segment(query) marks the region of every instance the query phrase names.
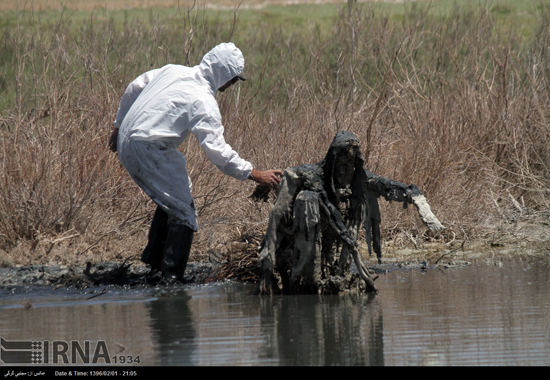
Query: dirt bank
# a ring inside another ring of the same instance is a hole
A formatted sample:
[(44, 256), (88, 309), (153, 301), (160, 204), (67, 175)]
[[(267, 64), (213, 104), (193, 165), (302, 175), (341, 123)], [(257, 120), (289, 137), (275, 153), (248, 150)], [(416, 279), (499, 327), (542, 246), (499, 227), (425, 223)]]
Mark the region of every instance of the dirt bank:
[[(80, 288), (104, 286), (114, 286), (127, 288), (138, 287), (148, 287), (164, 285), (159, 272), (152, 273), (149, 267), (138, 262), (128, 263), (107, 262), (98, 264), (89, 264), (85, 266), (77, 266), (73, 267), (40, 265), (22, 266), (7, 268), (0, 268), (0, 288), (18, 287), (22, 286), (29, 287), (71, 287)], [(210, 281), (209, 277), (212, 273), (212, 264), (203, 262), (189, 264), (186, 273), (186, 280), (190, 283), (204, 283)]]
[[(550, 260), (550, 215), (541, 212), (534, 218), (527, 219), (523, 222), (509, 223), (479, 239), (472, 241), (455, 239), (444, 244), (417, 241), (411, 236), (407, 244), (394, 237), (391, 241), (384, 241), (382, 264), (378, 264), (376, 257), (366, 255), (366, 247), (362, 248), (362, 256), (369, 268), (378, 273), (401, 269), (424, 269), (433, 268), (448, 269), (466, 266), (476, 260), (483, 260), (489, 264), (498, 264), (506, 258), (522, 256), (546, 260)], [(103, 262), (69, 266), (58, 265), (0, 266), (0, 289), (22, 286), (29, 287), (72, 287), (81, 288), (102, 286), (133, 287), (152, 287), (164, 284), (159, 273), (151, 273), (150, 268), (139, 261), (138, 255), (119, 262)], [(258, 246), (261, 240), (261, 235), (254, 239), (226, 244), (226, 249), (214, 265), (207, 261), (190, 261), (184, 277), (189, 284), (199, 284), (230, 279), (238, 281), (257, 282), (259, 273), (256, 260)]]
[[(458, 243), (453, 246), (426, 245), (421, 248), (404, 248), (387, 246), (381, 265), (372, 258), (366, 262), (370, 269), (379, 274), (394, 270), (439, 268), (446, 269), (468, 266), (475, 260), (482, 260), (491, 265), (497, 265), (507, 258), (521, 256), (550, 260), (550, 239), (546, 236), (541, 236), (536, 240), (530, 239), (469, 244)], [(160, 286), (164, 285), (159, 272), (151, 273), (149, 267), (137, 261), (130, 262), (110, 262), (73, 267), (46, 265), (19, 266), (8, 268), (0, 268), (0, 290), (12, 287), (69, 287), (80, 288), (110, 286), (125, 288), (139, 288)], [(223, 280), (228, 277), (240, 282), (243, 276), (232, 276), (225, 271), (225, 275), (220, 277), (221, 272), (208, 262), (189, 262), (185, 277), (188, 284), (201, 284)], [(253, 273), (252, 278), (257, 277), (257, 273)], [(255, 272), (255, 268), (247, 270)]]

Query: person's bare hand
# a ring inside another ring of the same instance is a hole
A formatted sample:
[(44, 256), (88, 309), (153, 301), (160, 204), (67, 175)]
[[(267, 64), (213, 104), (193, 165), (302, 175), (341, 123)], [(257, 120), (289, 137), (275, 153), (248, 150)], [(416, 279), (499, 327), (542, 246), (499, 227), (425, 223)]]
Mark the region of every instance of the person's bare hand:
[(282, 170), (270, 170), (262, 171), (253, 169), (251, 173), (249, 178), (253, 180), (263, 186), (265, 186), (276, 189), (280, 185), (281, 179), (283, 172)]
[(108, 145), (111, 151), (113, 152), (117, 152), (117, 144), (119, 128), (115, 128), (112, 133), (110, 137)]

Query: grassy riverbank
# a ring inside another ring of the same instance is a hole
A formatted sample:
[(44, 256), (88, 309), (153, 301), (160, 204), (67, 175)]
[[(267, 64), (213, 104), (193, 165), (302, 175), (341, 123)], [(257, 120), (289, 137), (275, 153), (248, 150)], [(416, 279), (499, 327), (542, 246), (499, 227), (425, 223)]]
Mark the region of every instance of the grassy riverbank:
[[(198, 64), (203, 54), (219, 42), (232, 40), (244, 51), (249, 80), (219, 97), (228, 142), (257, 168), (283, 168), (321, 160), (337, 130), (351, 130), (361, 139), (370, 171), (399, 181), (418, 185), (447, 229), (438, 235), (427, 233), (414, 210), (382, 201), (383, 240), (398, 246), (421, 246), (428, 243), (445, 244), (497, 239), (515, 234), (525, 223), (540, 221), (547, 227), (550, 201), (550, 118), (549, 1), (420, 1), (401, 4), (371, 2), (260, 6), (257, 1), (244, 1), (237, 10), (231, 2), (186, 3), (141, 1), (75, 2), (63, 9), (57, 1), (26, 3), (35, 6), (24, 11), (17, 2), (3, 1), (0, 16), (0, 244), (0, 265), (122, 260), (141, 253), (154, 206), (130, 180), (106, 145), (119, 100), (127, 83), (142, 72), (169, 63)], [(233, 242), (260, 235), (267, 225), (270, 204), (257, 204), (248, 199), (254, 184), (224, 177), (210, 164), (192, 137), (182, 147), (188, 158), (201, 229), (196, 239), (194, 259), (202, 259)]]

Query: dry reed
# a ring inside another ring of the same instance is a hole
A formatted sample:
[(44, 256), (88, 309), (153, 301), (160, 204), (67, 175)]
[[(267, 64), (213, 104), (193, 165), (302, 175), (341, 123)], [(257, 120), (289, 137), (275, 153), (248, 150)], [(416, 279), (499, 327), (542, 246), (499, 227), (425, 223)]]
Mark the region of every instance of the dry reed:
[[(199, 8), (179, 9), (170, 17), (161, 19), (152, 12), (148, 20), (126, 18), (117, 22), (98, 11), (76, 26), (70, 14), (62, 13), (55, 22), (42, 20), (39, 12), (20, 12), (15, 27), (3, 29), (0, 61), (1, 103), (0, 126), (0, 265), (43, 263), (71, 264), (86, 261), (117, 260), (140, 255), (154, 206), (130, 180), (106, 145), (120, 97), (127, 83), (142, 72), (169, 63), (198, 64), (203, 54), (220, 41), (234, 40), (247, 57), (247, 74), (251, 79), (219, 97), (228, 142), (259, 169), (282, 168), (320, 161), (337, 130), (349, 130), (361, 138), (370, 171), (403, 182), (417, 184), (425, 193), (435, 212), (448, 228), (443, 234), (428, 235), (413, 211), (404, 212), (399, 206), (382, 202), (384, 239), (407, 239), (413, 242), (478, 239), (525, 216), (539, 215), (548, 210), (550, 190), (549, 61), (547, 55), (550, 33), (548, 12), (543, 6), (536, 10), (539, 27), (535, 36), (524, 38), (519, 27), (512, 25), (502, 32), (490, 8), (460, 8), (439, 17), (421, 6), (408, 8), (403, 20), (396, 21), (373, 6), (348, 3), (334, 20), (328, 32), (313, 25), (304, 33), (294, 35), (281, 27), (222, 20)], [(224, 177), (210, 164), (192, 137), (181, 148), (187, 154), (201, 228), (195, 244), (194, 259), (201, 259), (236, 235), (265, 229), (270, 205), (249, 200), (254, 184)]]

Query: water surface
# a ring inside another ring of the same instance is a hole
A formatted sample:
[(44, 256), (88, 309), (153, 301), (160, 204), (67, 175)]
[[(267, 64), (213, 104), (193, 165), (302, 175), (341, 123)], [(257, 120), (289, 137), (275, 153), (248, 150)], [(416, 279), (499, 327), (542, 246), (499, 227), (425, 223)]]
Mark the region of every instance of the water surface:
[(229, 283), (189, 287), (177, 290), (108, 291), (100, 295), (101, 289), (91, 289), (86, 292), (62, 289), (25, 292), (4, 290), (0, 299), (0, 336), (6, 340), (88, 342), (105, 342), (113, 362), (120, 357), (139, 358), (139, 365), (293, 365), (310, 366), (353, 365), (401, 366), (444, 365), (550, 365), (550, 287), (549, 260), (520, 258), (508, 261), (480, 260), (465, 268), (393, 270), (377, 279), (379, 295), (299, 296), (256, 296), (255, 286)]

